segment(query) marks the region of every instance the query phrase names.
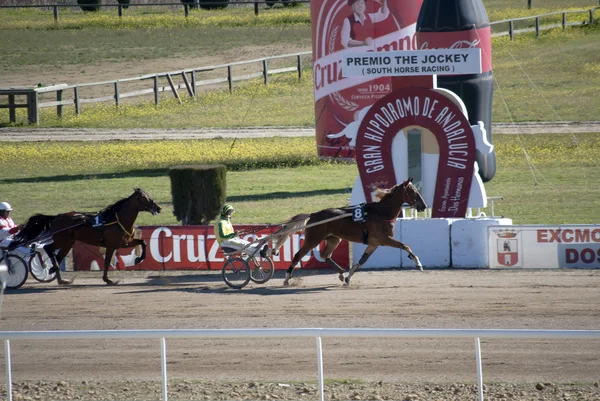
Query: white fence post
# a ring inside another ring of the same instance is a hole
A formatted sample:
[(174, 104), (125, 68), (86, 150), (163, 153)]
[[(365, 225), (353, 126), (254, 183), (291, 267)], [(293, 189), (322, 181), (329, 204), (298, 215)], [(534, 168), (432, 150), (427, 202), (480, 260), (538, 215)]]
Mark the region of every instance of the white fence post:
[(6, 339), (4, 342), (5, 347), (5, 359), (6, 379), (6, 383), (7, 401), (12, 401), (12, 380), (11, 369), (10, 340)]
[(162, 384), (162, 401), (168, 401), (167, 390), (167, 373), (166, 350), (166, 341), (164, 337), (161, 337), (161, 362)]
[(317, 337), (317, 348), (318, 370), (318, 375), (319, 389), (320, 401), (324, 401), (324, 389), (323, 368), (323, 364), (322, 345), (322, 341), (321, 336)]
[(479, 401), (483, 401), (483, 384), (482, 367), (481, 354), (480, 339), (481, 338), (477, 337), (475, 338), (476, 354), (477, 374), (478, 388), (478, 397)]

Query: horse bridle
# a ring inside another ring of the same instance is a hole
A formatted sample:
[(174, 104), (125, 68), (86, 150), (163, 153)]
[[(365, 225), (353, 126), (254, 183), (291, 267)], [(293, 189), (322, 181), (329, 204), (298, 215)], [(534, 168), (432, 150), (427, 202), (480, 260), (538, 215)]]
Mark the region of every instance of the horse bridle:
[(405, 192), (404, 190), (405, 199), (403, 199), (403, 204), (407, 199), (405, 198), (408, 198), (408, 202), (405, 203), (407, 203), (411, 206), (415, 206), (417, 202), (417, 195), (413, 185), (412, 182), (407, 182), (405, 186)]

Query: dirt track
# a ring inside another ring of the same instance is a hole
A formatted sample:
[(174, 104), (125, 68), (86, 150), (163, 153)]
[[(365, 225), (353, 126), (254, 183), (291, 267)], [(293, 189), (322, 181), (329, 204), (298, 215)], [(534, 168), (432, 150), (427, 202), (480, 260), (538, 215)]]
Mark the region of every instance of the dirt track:
[[(0, 128), (0, 141), (46, 141), (50, 140), (61, 141), (119, 140), (197, 139), (221, 138), (254, 138), (278, 136), (314, 136), (314, 128), (280, 127), (253, 127), (240, 129), (89, 129), (49, 128), (36, 129), (26, 128)], [(528, 123), (493, 123), (493, 134), (522, 134), (553, 133), (572, 134), (594, 132), (600, 133), (600, 122), (592, 121), (588, 122), (550, 122)]]
[[(111, 272), (111, 277), (125, 280), (120, 286), (104, 287), (97, 273), (79, 273), (74, 284), (66, 287), (29, 281), (19, 290), (5, 294), (0, 324), (2, 330), (168, 329), (177, 328), (292, 328), (296, 327), (437, 328), (599, 329), (600, 270), (434, 270), (423, 273), (412, 271), (360, 271), (350, 288), (342, 287), (334, 274), (300, 272), (290, 288), (282, 287), (281, 272), (266, 285), (250, 285), (242, 291), (228, 290), (217, 273), (173, 273)], [(468, 339), (323, 338), (325, 378), (365, 380), (370, 383), (414, 383), (419, 389), (417, 394), (430, 395), (422, 383), (476, 383), (474, 340)], [(186, 380), (287, 383), (294, 381), (313, 381), (317, 379), (315, 339), (311, 338), (287, 339), (168, 339), (168, 376), (173, 380)], [(41, 377), (53, 389), (60, 380), (70, 387), (83, 380), (113, 383), (121, 389), (124, 381), (156, 381), (154, 390), (160, 395), (160, 349), (158, 340), (89, 341), (76, 340), (68, 342), (11, 341), (13, 380), (38, 382)], [(600, 399), (600, 340), (530, 340), (482, 339), (484, 381), (489, 382), (524, 383), (532, 388), (537, 383), (594, 383), (581, 399)], [(210, 392), (215, 399), (234, 399), (231, 386)], [(340, 399), (352, 399), (351, 389), (338, 390)], [(252, 399), (249, 393), (236, 389), (240, 399)], [(302, 399), (317, 399), (316, 394), (308, 392)], [(448, 386), (447, 400), (456, 389)], [(372, 397), (358, 393), (359, 399)], [(381, 393), (380, 399), (393, 399)]]

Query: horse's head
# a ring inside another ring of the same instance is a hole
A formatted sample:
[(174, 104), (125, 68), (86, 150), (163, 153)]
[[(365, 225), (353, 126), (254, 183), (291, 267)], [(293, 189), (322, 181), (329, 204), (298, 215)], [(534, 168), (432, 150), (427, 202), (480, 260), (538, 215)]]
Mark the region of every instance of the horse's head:
[(427, 207), (427, 206), (422, 196), (414, 184), (412, 183), (413, 179), (411, 176), (410, 178), (394, 188), (394, 190), (399, 190), (403, 191), (402, 198), (402, 202), (407, 203), (411, 206), (417, 209), (418, 213), (424, 211)]
[(161, 209), (155, 202), (146, 192), (139, 188), (136, 188), (134, 192), (131, 196), (136, 203), (136, 206), (139, 211), (146, 211), (151, 213), (154, 215), (160, 213)]

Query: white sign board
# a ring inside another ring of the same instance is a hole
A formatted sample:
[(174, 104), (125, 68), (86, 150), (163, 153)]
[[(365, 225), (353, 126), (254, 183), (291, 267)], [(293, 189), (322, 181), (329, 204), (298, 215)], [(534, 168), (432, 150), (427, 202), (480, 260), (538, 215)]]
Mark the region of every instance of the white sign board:
[(343, 77), (365, 76), (406, 76), (429, 75), (478, 74), (482, 72), (481, 61), (481, 48), (469, 48), (467, 49), (440, 49), (405, 51), (379, 52), (353, 52), (347, 51), (343, 52), (343, 60), (342, 71)]
[(534, 225), (527, 226), (492, 226), (488, 229), (489, 251), (489, 267), (504, 268), (510, 267), (524, 268), (600, 268), (600, 225), (560, 225), (556, 226)]

